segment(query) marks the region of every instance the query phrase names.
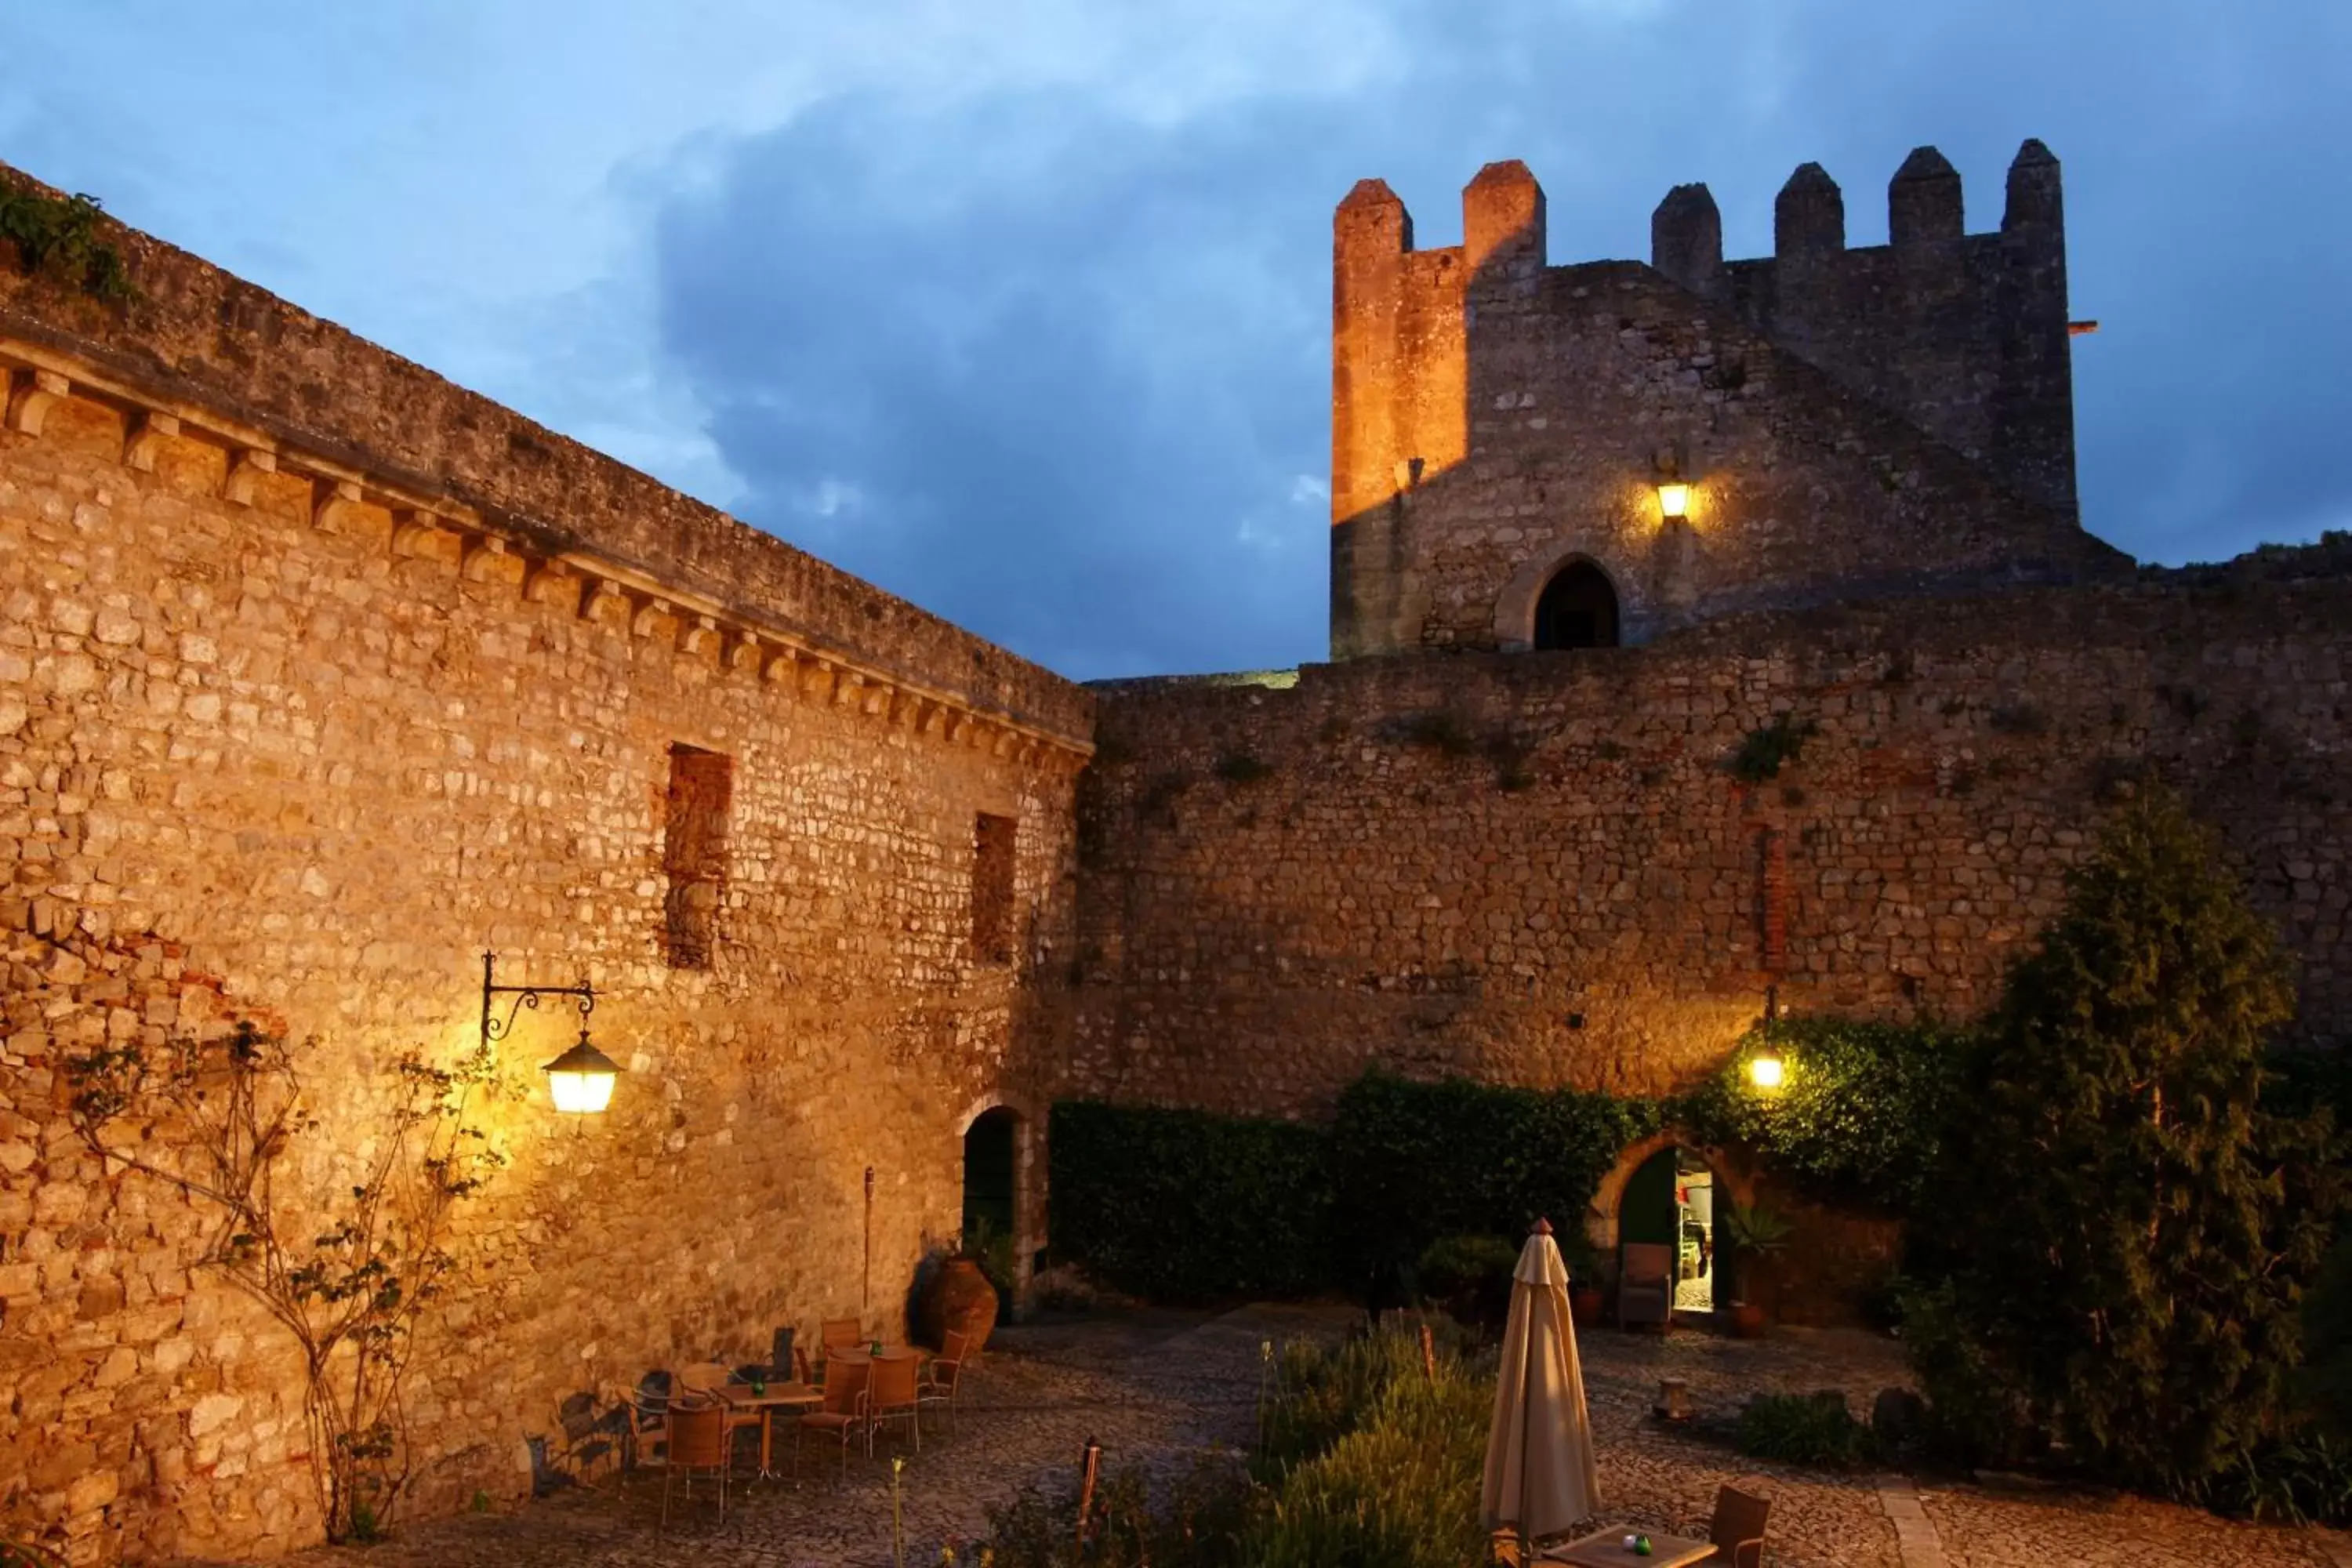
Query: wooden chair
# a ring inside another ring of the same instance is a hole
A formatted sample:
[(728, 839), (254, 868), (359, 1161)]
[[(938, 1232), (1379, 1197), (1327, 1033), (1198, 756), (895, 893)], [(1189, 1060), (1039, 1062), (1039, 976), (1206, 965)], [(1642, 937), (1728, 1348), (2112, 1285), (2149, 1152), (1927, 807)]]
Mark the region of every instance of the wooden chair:
[(721, 1363), (707, 1362), (689, 1364), (678, 1373), (678, 1384), (687, 1391), (706, 1395), (721, 1407), (730, 1445), (736, 1433), (747, 1429), (762, 1428), (766, 1418), (763, 1412), (754, 1409), (740, 1409), (726, 1405), (723, 1390), (731, 1384), (747, 1381)]
[(825, 1319), (821, 1322), (817, 1382), (822, 1385), (824, 1374), (824, 1363), (833, 1350), (839, 1349), (862, 1348), (868, 1342), (860, 1321), (856, 1318)]
[(919, 1406), (939, 1405), (945, 1410), (948, 1417), (947, 1429), (952, 1434), (954, 1406), (959, 1389), (968, 1347), (968, 1337), (960, 1331), (949, 1330), (943, 1335), (941, 1354), (928, 1364), (918, 1393)]
[(668, 1414), (668, 1441), (660, 1523), (666, 1527), (668, 1514), (672, 1476), (682, 1471), (688, 1477), (687, 1494), (690, 1500), (690, 1479), (693, 1469), (711, 1469), (719, 1479), (719, 1518), (724, 1521), (732, 1447), (728, 1410), (712, 1396), (698, 1396), (691, 1403), (681, 1401), (673, 1405)]
[(910, 1430), (912, 1446), (919, 1454), (919, 1359), (909, 1352), (877, 1358), (873, 1363), (866, 1387), (866, 1405), (867, 1449), (870, 1457), (876, 1434), (886, 1422), (904, 1420)]
[(1720, 1487), (1707, 1536), (1716, 1550), (1701, 1562), (1726, 1564), (1730, 1568), (1760, 1568), (1770, 1501), (1727, 1486)]
[(855, 1360), (834, 1363), (825, 1379), (822, 1409), (801, 1415), (794, 1428), (793, 1475), (799, 1477), (802, 1440), (810, 1429), (833, 1435), (840, 1444), (842, 1471), (845, 1476), (850, 1439), (865, 1428), (867, 1363)]
[(1620, 1328), (1653, 1323), (1663, 1328), (1670, 1322), (1674, 1298), (1675, 1247), (1666, 1244), (1624, 1243), (1622, 1249), (1617, 1312)]

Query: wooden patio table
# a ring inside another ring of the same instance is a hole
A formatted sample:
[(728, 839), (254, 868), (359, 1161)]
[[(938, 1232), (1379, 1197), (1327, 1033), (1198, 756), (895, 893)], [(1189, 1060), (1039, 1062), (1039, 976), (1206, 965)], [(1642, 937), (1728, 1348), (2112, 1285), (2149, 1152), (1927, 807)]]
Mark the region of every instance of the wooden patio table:
[(759, 1479), (772, 1479), (772, 1459), (773, 1415), (778, 1409), (803, 1410), (820, 1406), (824, 1398), (822, 1391), (803, 1383), (768, 1383), (763, 1394), (754, 1394), (748, 1384), (721, 1384), (716, 1391), (730, 1405), (740, 1409), (758, 1410), (762, 1417)]
[[(1567, 1543), (1540, 1550), (1536, 1555), (1537, 1562), (1570, 1563), (1580, 1568), (1679, 1568), (1702, 1561), (1714, 1551), (1713, 1542), (1637, 1530), (1630, 1526), (1611, 1526)], [(1622, 1544), (1627, 1534), (1647, 1533), (1653, 1551), (1643, 1557)]]

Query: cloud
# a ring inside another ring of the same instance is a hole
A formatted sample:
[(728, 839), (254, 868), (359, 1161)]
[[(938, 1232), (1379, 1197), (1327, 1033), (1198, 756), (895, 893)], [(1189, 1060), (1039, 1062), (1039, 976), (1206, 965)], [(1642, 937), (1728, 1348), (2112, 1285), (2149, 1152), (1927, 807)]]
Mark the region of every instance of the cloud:
[(22, 91), (0, 96), (0, 153), (421, 360), (1074, 675), (1234, 667), (1320, 657), (1326, 607), (1327, 469), (1328, 214), (1355, 178), (1381, 174), (1407, 199), (1424, 245), (1458, 237), (1458, 189), (1488, 159), (1524, 157), (1547, 186), (1554, 261), (1645, 254), (1649, 210), (1673, 183), (1708, 181), (1736, 255), (1769, 250), (1771, 196), (1796, 163), (1818, 158), (1845, 184), (1853, 242), (1884, 237), (1883, 184), (1913, 144), (1938, 143), (1967, 177), (1974, 227), (1998, 222), (2001, 173), (2020, 139), (2039, 135), (2066, 162), (2074, 313), (2104, 323), (2076, 348), (2082, 494), (2092, 528), (2146, 558), (2209, 558), (2352, 522), (2352, 472), (2334, 461), (2352, 300), (2331, 279), (2351, 226), (2338, 150), (2352, 141), (2352, 95), (2326, 91), (2328, 63), (2352, 58), (2352, 6), (2336, 0), (1176, 0), (1139, 8), (1068, 0), (876, 0), (853, 7), (713, 0), (649, 9), (625, 0), (422, 0), (391, 10), (131, 0), (0, 15), (0, 50)]
[(659, 242), (663, 340), (708, 410), (716, 445), (745, 489), (739, 510), (826, 558), (1062, 669), (1091, 675), (1294, 661), (1320, 652), (1326, 520), (1295, 505), (1301, 471), (1320, 471), (1328, 309), (1313, 283), (1333, 178), (1306, 149), (1325, 128), (1309, 119), (1245, 114), (1178, 132), (1111, 117), (1070, 94), (996, 98), (928, 114), (876, 98), (836, 102), (730, 150), (714, 182), (666, 213)]

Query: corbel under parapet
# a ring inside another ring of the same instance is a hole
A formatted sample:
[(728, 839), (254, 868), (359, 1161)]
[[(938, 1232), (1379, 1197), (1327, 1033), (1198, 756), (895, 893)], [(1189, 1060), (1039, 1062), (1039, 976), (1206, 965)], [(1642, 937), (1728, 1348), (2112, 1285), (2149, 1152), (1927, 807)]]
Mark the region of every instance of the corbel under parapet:
[[(350, 531), (356, 520), (356, 511), (363, 504), (361, 486), (354, 479), (313, 479), (310, 525), (323, 531), (337, 532)], [(404, 547), (399, 531), (395, 530), (393, 547), (395, 553), (407, 554), (415, 552)], [(402, 513), (403, 520), (415, 514)]]
[(580, 615), (582, 619), (599, 625), (617, 623), (625, 628), (634, 618), (634, 601), (625, 589), (607, 579), (595, 578), (582, 602)]
[(505, 541), (494, 535), (470, 535), (464, 543), (460, 564), (460, 575), (466, 581), (478, 583), (492, 581), (501, 574), (509, 553)]
[(153, 472), (165, 441), (180, 436), (182, 428), (180, 418), (171, 414), (154, 411), (135, 411), (128, 416), (122, 458), (125, 466), (141, 472)]
[(529, 603), (555, 605), (575, 616), (585, 616), (585, 607), (582, 601), (583, 582), (580, 576), (562, 563), (551, 561), (539, 561), (527, 565), (522, 586), (523, 598)]
[(5, 427), (28, 436), (39, 436), (48, 410), (71, 394), (71, 383), (65, 374), (44, 369), (9, 373), (5, 395), (0, 397), (0, 405), (5, 405)]
[(668, 601), (656, 597), (647, 597), (630, 617), (629, 626), (633, 637), (651, 637), (662, 622), (677, 619), (677, 610)]
[(251, 506), (256, 488), (262, 476), (275, 474), (278, 470), (278, 460), (275, 452), (256, 448), (232, 449), (229, 465), (223, 482), (222, 494), (224, 499), (237, 506)]

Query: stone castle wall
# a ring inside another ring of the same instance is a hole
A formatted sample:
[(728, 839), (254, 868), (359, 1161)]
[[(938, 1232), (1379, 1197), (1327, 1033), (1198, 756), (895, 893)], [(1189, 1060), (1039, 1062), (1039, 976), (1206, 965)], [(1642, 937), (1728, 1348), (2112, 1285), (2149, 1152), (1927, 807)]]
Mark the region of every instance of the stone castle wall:
[[(1132, 681), (1100, 686), (1099, 754), (1081, 790), (1080, 985), (1067, 1046), (1073, 1089), (1118, 1099), (1316, 1117), (1366, 1068), (1651, 1094), (1685, 1086), (1717, 1064), (1776, 984), (1786, 1007), (1872, 1016), (1973, 1015), (1994, 999), (2006, 963), (2061, 905), (2066, 872), (2094, 839), (2105, 801), (2146, 772), (2174, 782), (2224, 837), (2255, 899), (2300, 960), (2305, 1032), (2352, 1033), (2352, 574), (2311, 581), (2163, 579), (2126, 589), (2024, 591), (1997, 599), (1758, 616), (1713, 624), (1637, 649), (1357, 660), (1274, 678)], [(1779, 713), (1819, 728), (1778, 778), (1750, 788), (1724, 764)]]
[[(506, 1055), (530, 1093), (491, 1123), (511, 1164), (460, 1212), (465, 1281), (420, 1353), (408, 1393), (427, 1511), (523, 1488), (522, 1436), (550, 1430), (560, 1396), (700, 1357), (763, 1358), (772, 1327), (853, 1313), (890, 1332), (917, 1260), (960, 1226), (961, 1129), (992, 1102), (1034, 1113), (1046, 1085), (1024, 1057), (1039, 974), (1066, 973), (1072, 910), (1072, 792), (1091, 729), (1091, 695), (150, 241), (124, 236), (145, 300), (120, 314), (0, 268), (0, 1531), (66, 1539), (78, 1559), (265, 1553), (315, 1540), (298, 1377), (284, 1337), (194, 1258), (200, 1216), (139, 1177), (100, 1173), (68, 1131), (62, 1060), (90, 1046), (261, 1016), (295, 1038), (326, 1128), (299, 1155), (303, 1191), (331, 1189), (381, 1110), (390, 1061), (412, 1046), (446, 1060), (475, 1042), (484, 949), (508, 981), (595, 982), (594, 1040), (626, 1068), (607, 1114), (571, 1125), (551, 1110), (539, 1066), (571, 1042), (563, 1007), (524, 1015)], [(1008, 888), (979, 890), (982, 816)], [(1035, 1191), (1024, 1191), (1024, 1239), (1041, 1241)], [(992, 952), (974, 952), (974, 910), (987, 907)]]
[[(1894, 247), (1844, 251), (1840, 213), (1832, 233), (1787, 226), (1780, 257), (1725, 267), (1713, 202), (1696, 186), (1672, 195), (1654, 222), (1655, 267), (1629, 261), (1547, 266), (1543, 195), (1526, 167), (1491, 164), (1465, 191), (1462, 246), (1417, 250), (1403, 205), (1379, 181), (1360, 184), (1335, 215), (1332, 654), (1336, 658), (1428, 648), (1509, 649), (1528, 646), (1540, 589), (1568, 562), (1589, 559), (1610, 577), (1630, 642), (1721, 615), (1905, 595), (2116, 578), (2130, 563), (2075, 521), (2063, 241), (2054, 162), (2021, 167), (2002, 234), (1960, 236), (1958, 180), (1898, 180), (1898, 207), (1912, 185), (1948, 198)], [(1669, 470), (1695, 485), (1687, 523), (1662, 521), (1655, 484)]]

